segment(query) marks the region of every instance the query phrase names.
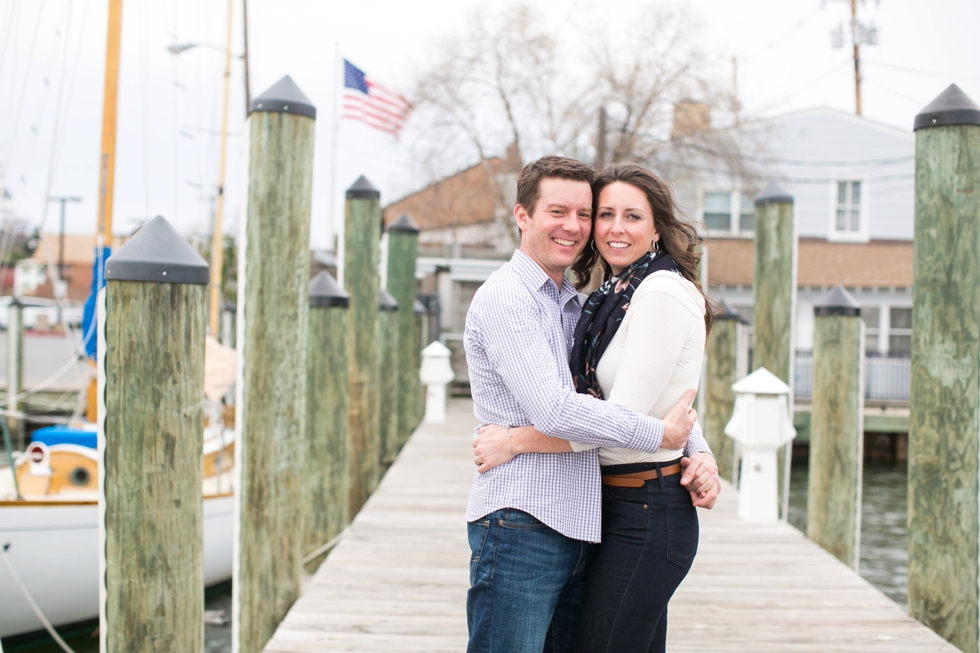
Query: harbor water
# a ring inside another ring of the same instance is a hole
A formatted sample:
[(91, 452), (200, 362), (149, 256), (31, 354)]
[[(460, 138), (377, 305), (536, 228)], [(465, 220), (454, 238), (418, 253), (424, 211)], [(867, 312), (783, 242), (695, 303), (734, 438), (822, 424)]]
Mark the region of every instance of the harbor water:
[[(59, 631), (62, 637), (75, 653), (99, 653), (99, 638), (96, 624), (88, 626), (69, 631)], [(205, 653), (229, 653), (231, 649), (231, 633), (230, 622), (223, 625), (205, 624)], [(219, 584), (205, 591), (205, 610), (226, 615), (231, 615), (231, 582)], [(3, 653), (27, 652), (32, 653), (63, 653), (62, 649), (49, 637), (44, 637), (9, 645), (4, 643)]]
[[(903, 610), (907, 611), (908, 559), (907, 498), (908, 494), (906, 464), (866, 461), (863, 470), (862, 526), (860, 544), (860, 575), (898, 604)], [(794, 462), (791, 475), (789, 522), (805, 533), (806, 523), (808, 468), (804, 462)]]

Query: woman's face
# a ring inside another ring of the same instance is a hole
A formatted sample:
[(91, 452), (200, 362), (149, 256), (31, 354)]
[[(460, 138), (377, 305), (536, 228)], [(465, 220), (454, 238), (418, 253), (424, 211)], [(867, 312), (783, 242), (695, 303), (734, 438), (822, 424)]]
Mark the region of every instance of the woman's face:
[(634, 262), (650, 249), (653, 241), (659, 240), (660, 236), (656, 229), (652, 210), (645, 194), (640, 189), (623, 182), (615, 182), (602, 189), (599, 196), (598, 207), (594, 225), (594, 235), (598, 252), (612, 268), (613, 273), (617, 274)]

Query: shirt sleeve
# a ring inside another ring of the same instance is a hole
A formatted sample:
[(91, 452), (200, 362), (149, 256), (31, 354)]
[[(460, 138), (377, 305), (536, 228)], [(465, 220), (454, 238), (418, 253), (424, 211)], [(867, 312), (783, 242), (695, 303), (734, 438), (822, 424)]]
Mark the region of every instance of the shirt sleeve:
[(576, 392), (566, 384), (570, 373), (566, 360), (555, 360), (547, 336), (547, 319), (543, 320), (532, 297), (519, 302), (512, 297), (486, 297), (485, 309), (470, 318), (476, 320), (485, 353), (493, 369), (535, 427), (546, 435), (585, 444), (653, 452), (659, 449), (663, 436), (663, 426), (661, 421), (619, 405)]

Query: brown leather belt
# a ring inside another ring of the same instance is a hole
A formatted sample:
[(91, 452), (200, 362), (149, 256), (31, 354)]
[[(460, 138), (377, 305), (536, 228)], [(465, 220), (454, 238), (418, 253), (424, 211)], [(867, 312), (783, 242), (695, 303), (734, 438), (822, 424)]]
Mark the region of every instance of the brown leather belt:
[(678, 463), (669, 466), (661, 467), (659, 472), (655, 469), (644, 472), (618, 475), (602, 475), (602, 484), (617, 487), (627, 487), (638, 488), (643, 486), (646, 481), (656, 479), (661, 475), (665, 477), (680, 473), (682, 466)]

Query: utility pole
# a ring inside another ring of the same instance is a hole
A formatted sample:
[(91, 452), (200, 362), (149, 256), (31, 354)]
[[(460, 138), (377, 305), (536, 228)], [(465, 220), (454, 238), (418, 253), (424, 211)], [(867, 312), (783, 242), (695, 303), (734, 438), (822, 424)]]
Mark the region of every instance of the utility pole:
[(248, 49), (248, 19), (247, 8), (248, 0), (242, 0), (243, 10), (243, 25), (244, 47), (243, 61), (244, 63), (244, 76), (246, 108), (246, 119), (249, 113), (251, 101)]
[(851, 19), (855, 83), (856, 113), (859, 117), (862, 113), (861, 100), (860, 58), (858, 39), (856, 38), (857, 20), (857, 0), (850, 0), (851, 8)]
[(58, 272), (59, 280), (64, 280), (64, 256), (65, 242), (64, 244), (65, 230), (66, 202), (81, 202), (83, 198), (77, 197), (59, 196), (61, 197), (49, 197), (48, 201), (59, 201), (61, 205), (60, 210), (60, 226), (59, 245)]
[(600, 107), (599, 112), (599, 119), (596, 148), (595, 169), (600, 172), (606, 165), (607, 149), (606, 139), (607, 133), (607, 115), (604, 107)]
[[(856, 115), (862, 115), (861, 81), (860, 66), (860, 45), (864, 44), (871, 45), (877, 45), (879, 40), (878, 30), (873, 22), (867, 26), (858, 20), (857, 0), (843, 0), (850, 3), (851, 18), (850, 23), (852, 40), (855, 86)], [(833, 48), (842, 48), (844, 43), (844, 34), (843, 23), (836, 30), (831, 32), (831, 40)]]
[(736, 126), (740, 125), (740, 106), (738, 89), (737, 60), (736, 56), (732, 56), (732, 93), (730, 105), (730, 109), (733, 115), (733, 121)]

